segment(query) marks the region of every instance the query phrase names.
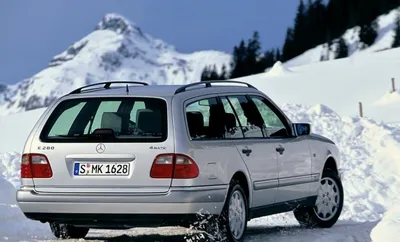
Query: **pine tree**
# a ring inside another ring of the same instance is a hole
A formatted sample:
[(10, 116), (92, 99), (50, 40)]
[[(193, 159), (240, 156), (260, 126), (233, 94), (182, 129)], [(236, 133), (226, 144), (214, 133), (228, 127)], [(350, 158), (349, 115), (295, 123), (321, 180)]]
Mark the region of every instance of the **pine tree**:
[(209, 81), (210, 80), (214, 80), (212, 81), (218, 80), (220, 79), (219, 75), (217, 71), (216, 65), (214, 64), (211, 70), (209, 78), (210, 77)]
[(221, 70), (221, 74), (219, 76), (219, 80), (226, 80), (227, 78), (227, 71), (226, 67), (227, 68), (225, 64), (224, 63)]
[(378, 35), (377, 30), (378, 32), (378, 25), (376, 21), (377, 20), (375, 20), (370, 23), (371, 24), (362, 25), (360, 29), (359, 36), (360, 42), (361, 42), (363, 46), (360, 47), (365, 48), (371, 46), (375, 41)]
[(231, 72), (229, 76), (229, 78), (235, 78), (245, 76), (246, 71), (245, 70), (246, 66), (245, 65), (247, 50), (244, 40), (241, 40), (239, 46), (235, 46), (233, 52), (233, 58), (231, 64)]
[(394, 39), (392, 43), (392, 48), (395, 48), (400, 47), (400, 12), (398, 12), (396, 20), (396, 24), (395, 29)]
[(245, 75), (248, 76), (246, 75), (256, 74), (262, 71), (262, 63), (260, 66), (259, 59), (261, 48), (261, 46), (259, 34), (256, 30), (253, 34), (252, 39), (251, 37), (248, 41), (247, 50), (245, 63), (246, 69)]
[(275, 62), (276, 59), (275, 50), (269, 50), (265, 52), (261, 61), (262, 63), (263, 72), (264, 70), (268, 68), (273, 66)]
[(345, 58), (348, 57), (348, 47), (344, 39), (342, 37), (338, 39), (337, 46), (335, 55), (335, 59)]
[(277, 48), (275, 52), (275, 62), (280, 61), (281, 61), (281, 53), (279, 48)]
[(322, 43), (326, 42), (327, 24), (327, 11), (325, 6), (322, 0), (314, 0), (308, 8), (306, 14), (308, 31), (306, 36), (308, 36), (307, 40), (307, 49), (312, 48)]
[(203, 70), (201, 76), (201, 81), (205, 81), (210, 80), (210, 71), (208, 66), (206, 66)]
[(331, 34), (331, 38), (334, 39), (340, 36), (349, 28), (350, 28), (349, 24), (350, 8), (349, 4), (349, 0), (329, 0), (328, 5), (327, 3), (326, 18), (327, 24)]
[(292, 28), (288, 28), (286, 34), (286, 36), (284, 44), (282, 48), (282, 59), (284, 62), (289, 60), (296, 56), (295, 51), (294, 52), (295, 45), (293, 35), (293, 30)]
[(221, 78), (217, 71), (216, 67), (214, 64), (212, 67), (206, 66), (203, 70), (202, 74), (201, 75), (201, 81), (211, 81), (220, 80)]
[(264, 71), (265, 67), (264, 67), (260, 52), (261, 52), (261, 44), (259, 38), (259, 32), (255, 31), (252, 37), (248, 40), (246, 45), (244, 41), (242, 40), (239, 45), (234, 47), (233, 56), (233, 61), (231, 62), (231, 66), (232, 70), (228, 78), (234, 78), (246, 76), (259, 73)]
[(293, 38), (295, 43), (294, 47), (294, 52), (292, 57), (299, 55), (304, 52), (307, 48), (307, 41), (309, 37), (307, 34), (308, 29), (307, 27), (306, 8), (303, 2), (303, 0), (300, 0), (300, 3), (298, 7), (295, 19), (294, 27), (293, 32)]

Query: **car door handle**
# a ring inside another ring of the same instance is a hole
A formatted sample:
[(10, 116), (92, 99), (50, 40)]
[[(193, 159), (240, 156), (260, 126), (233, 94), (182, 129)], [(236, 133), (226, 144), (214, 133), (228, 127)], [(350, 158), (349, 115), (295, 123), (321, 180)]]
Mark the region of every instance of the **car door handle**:
[(242, 149), (242, 153), (248, 156), (252, 153), (252, 150), (247, 148), (243, 148), (245, 149)]
[(285, 148), (281, 146), (277, 146), (279, 147), (276, 147), (276, 150), (281, 156), (285, 150)]

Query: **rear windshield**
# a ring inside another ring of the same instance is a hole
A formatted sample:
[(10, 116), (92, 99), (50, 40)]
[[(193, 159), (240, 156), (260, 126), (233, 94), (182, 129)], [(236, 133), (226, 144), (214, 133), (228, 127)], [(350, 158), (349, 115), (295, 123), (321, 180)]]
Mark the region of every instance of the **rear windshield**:
[(161, 142), (166, 140), (167, 136), (167, 106), (165, 100), (154, 98), (86, 98), (84, 99), (72, 99), (61, 102), (55, 109), (45, 125), (40, 137), (42, 141), (47, 142), (125, 142)]

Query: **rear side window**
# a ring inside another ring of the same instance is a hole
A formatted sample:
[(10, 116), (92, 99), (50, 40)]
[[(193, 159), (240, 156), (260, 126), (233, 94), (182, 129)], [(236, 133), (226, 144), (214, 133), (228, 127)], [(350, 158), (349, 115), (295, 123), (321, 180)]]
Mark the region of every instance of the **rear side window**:
[(41, 140), (47, 142), (117, 142), (161, 142), (166, 140), (167, 136), (167, 106), (165, 100), (154, 98), (86, 98), (84, 99), (72, 99), (61, 102), (54, 110), (44, 127), (41, 134)]
[(189, 132), (192, 139), (198, 140), (221, 139), (225, 137), (227, 133), (224, 122), (224, 110), (221, 104), (217, 100), (216, 98), (209, 98), (190, 103), (186, 108), (186, 114), (188, 125)]

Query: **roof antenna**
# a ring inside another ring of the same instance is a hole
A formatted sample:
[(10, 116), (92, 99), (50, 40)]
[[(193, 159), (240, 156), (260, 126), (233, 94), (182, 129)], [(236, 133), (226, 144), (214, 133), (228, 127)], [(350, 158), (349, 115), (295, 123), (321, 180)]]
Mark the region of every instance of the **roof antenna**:
[(126, 93), (128, 96), (129, 92), (128, 83), (126, 86)]

